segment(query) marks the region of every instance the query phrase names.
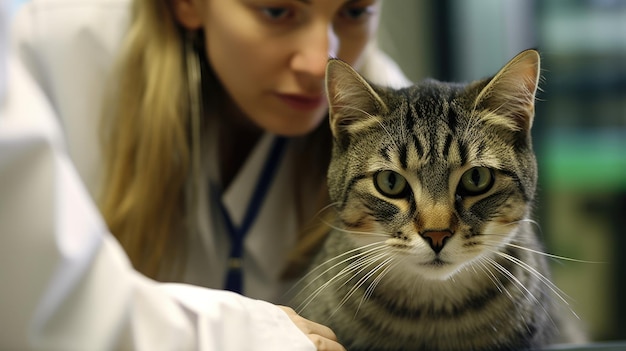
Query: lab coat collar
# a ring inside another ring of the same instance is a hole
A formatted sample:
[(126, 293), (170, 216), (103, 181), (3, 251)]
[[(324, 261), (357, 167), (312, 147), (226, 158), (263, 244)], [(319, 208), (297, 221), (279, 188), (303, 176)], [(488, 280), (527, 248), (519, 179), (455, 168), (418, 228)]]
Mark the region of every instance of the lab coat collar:
[(239, 227), (242, 223), (259, 177), (266, 160), (269, 156), (269, 150), (276, 136), (266, 132), (259, 141), (244, 164), (242, 168), (227, 189), (223, 190), (221, 200), (224, 207), (227, 211), (234, 225)]

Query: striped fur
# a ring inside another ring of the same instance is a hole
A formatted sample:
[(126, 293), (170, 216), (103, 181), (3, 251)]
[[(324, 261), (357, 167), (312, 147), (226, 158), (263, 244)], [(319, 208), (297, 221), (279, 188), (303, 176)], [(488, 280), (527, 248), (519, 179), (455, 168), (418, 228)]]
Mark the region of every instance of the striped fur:
[(330, 61), (327, 70), (327, 88), (330, 104), (330, 123), (335, 139), (334, 152), (328, 174), (329, 189), (337, 219), (334, 228), (304, 279), (297, 286), (299, 290), (293, 306), (306, 317), (331, 326), (348, 350), (517, 350), (548, 344), (555, 330), (553, 298), (558, 289), (551, 283), (545, 258), (535, 252), (542, 250), (530, 217), (537, 179), (536, 164), (530, 137), (539, 71), (539, 54), (530, 49), (518, 55), (493, 77), (465, 85), (428, 80), (399, 91), (370, 85), (347, 65), (337, 60)]

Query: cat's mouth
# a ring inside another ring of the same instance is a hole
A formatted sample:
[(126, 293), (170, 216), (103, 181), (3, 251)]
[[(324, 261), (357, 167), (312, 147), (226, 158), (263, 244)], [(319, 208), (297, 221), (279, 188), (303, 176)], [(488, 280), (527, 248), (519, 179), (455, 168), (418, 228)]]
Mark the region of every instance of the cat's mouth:
[(430, 267), (442, 267), (448, 265), (449, 263), (445, 261), (438, 257), (437, 257), (431, 261), (422, 264), (422, 265)]
[(417, 268), (416, 272), (423, 277), (427, 279), (441, 281), (446, 280), (456, 272), (458, 271), (458, 265), (453, 262), (444, 260), (439, 257), (437, 257), (429, 261), (425, 261), (420, 262)]
[[(430, 260), (426, 261), (420, 260), (416, 262), (417, 265), (430, 268), (449, 267), (453, 263), (442, 259), (441, 254), (435, 254), (435, 257)], [(404, 243), (400, 244), (395, 242), (391, 243), (388, 242), (389, 245), (397, 249), (402, 253), (405, 254), (412, 259), (416, 258), (415, 254), (409, 250), (407, 246)]]

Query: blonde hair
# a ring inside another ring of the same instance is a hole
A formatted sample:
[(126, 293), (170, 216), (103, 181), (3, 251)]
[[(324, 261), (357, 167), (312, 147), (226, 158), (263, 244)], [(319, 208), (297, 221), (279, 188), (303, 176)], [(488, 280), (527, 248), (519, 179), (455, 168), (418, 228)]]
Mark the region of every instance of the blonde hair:
[(186, 94), (181, 42), (179, 30), (166, 1), (140, 0), (134, 2), (132, 10), (132, 21), (122, 49), (122, 55), (117, 67), (117, 81), (106, 104), (103, 120), (105, 134), (104, 138), (103, 153), (105, 161), (105, 178), (100, 201), (100, 207), (110, 229), (126, 250), (134, 266), (148, 276), (155, 277), (164, 263), (170, 261), (176, 255), (175, 251), (184, 248), (178, 236), (185, 231), (182, 225), (184, 198), (184, 187), (189, 167), (190, 152), (187, 140), (187, 108), (183, 98)]
[[(117, 80), (108, 97), (103, 117), (103, 152), (105, 160), (105, 178), (100, 199), (100, 207), (110, 229), (125, 249), (136, 269), (153, 278), (162, 277), (175, 270), (182, 271), (189, 228), (185, 227), (185, 205), (185, 185), (189, 178), (191, 159), (188, 92), (183, 51), (183, 32), (177, 23), (167, 0), (136, 0), (133, 4), (131, 25), (125, 40), (116, 74)], [(306, 156), (299, 158), (294, 168), (295, 181), (299, 209), (307, 209), (310, 216), (311, 200), (307, 194), (320, 194), (315, 206), (317, 210), (329, 202), (325, 184), (325, 172), (329, 161), (331, 138), (327, 123), (322, 123), (315, 131), (295, 143)], [(322, 222), (312, 223), (302, 215), (300, 221), (303, 225), (300, 248), (292, 259), (302, 262), (310, 248), (316, 247), (309, 238), (314, 237), (323, 238), (328, 229)]]

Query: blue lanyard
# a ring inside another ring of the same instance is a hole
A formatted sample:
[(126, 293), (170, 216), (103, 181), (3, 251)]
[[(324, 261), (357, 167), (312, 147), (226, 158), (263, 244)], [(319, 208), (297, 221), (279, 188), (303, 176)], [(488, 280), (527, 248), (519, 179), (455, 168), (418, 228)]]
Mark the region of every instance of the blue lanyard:
[(231, 240), (231, 246), (230, 255), (228, 260), (227, 273), (225, 284), (225, 289), (239, 293), (243, 293), (243, 274), (242, 269), (243, 247), (244, 239), (255, 220), (261, 208), (283, 155), (287, 139), (283, 137), (276, 137), (273, 142), (268, 158), (266, 160), (259, 178), (256, 185), (251, 199), (249, 203), (241, 226), (237, 227), (233, 222), (223, 203), (219, 201), (221, 212)]

